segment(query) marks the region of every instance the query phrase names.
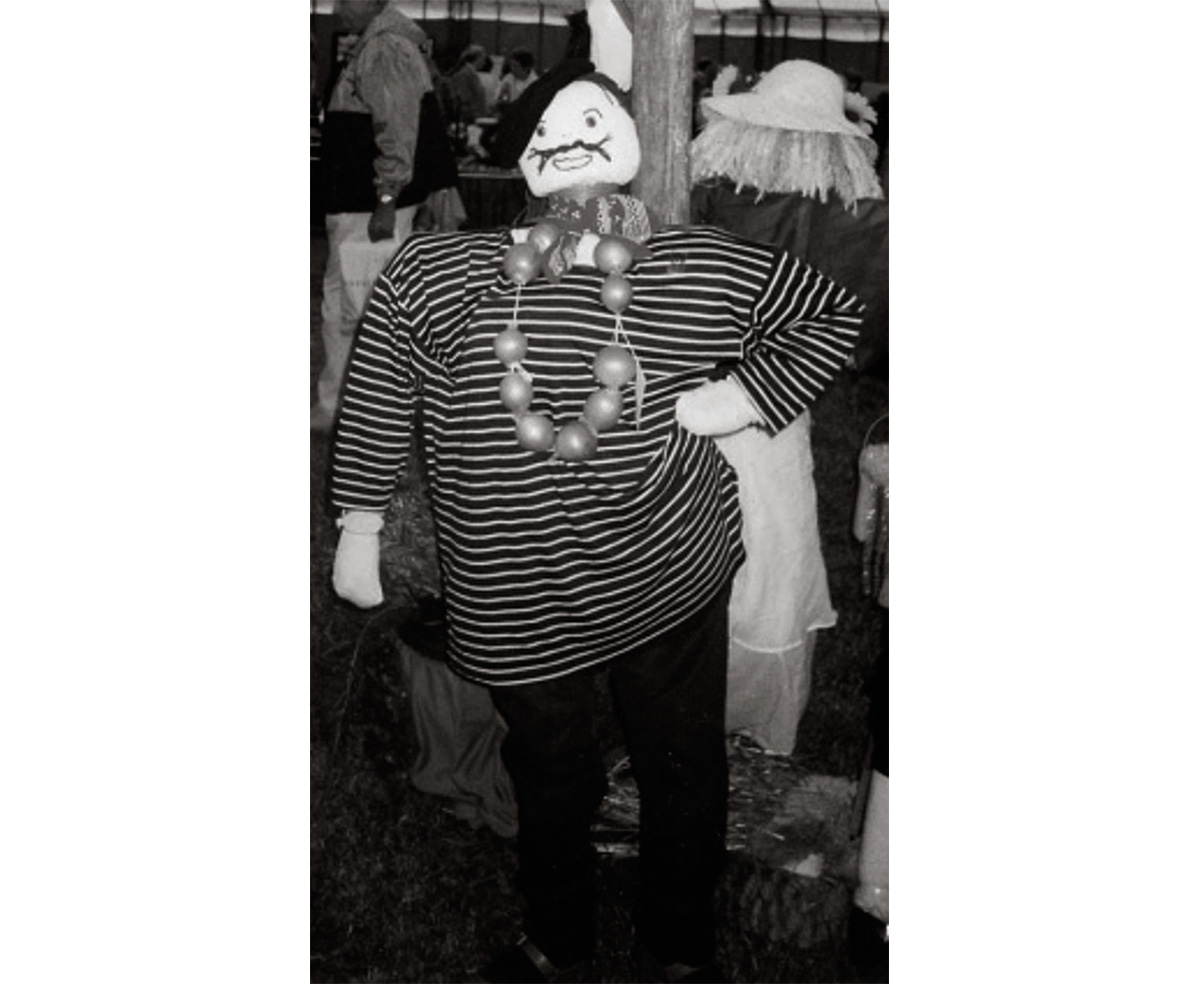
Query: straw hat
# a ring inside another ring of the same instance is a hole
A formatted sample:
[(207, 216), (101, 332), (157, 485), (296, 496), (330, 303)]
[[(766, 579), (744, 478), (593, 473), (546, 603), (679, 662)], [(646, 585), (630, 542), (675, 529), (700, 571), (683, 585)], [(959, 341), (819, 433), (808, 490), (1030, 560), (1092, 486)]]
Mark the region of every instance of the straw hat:
[(749, 186), (760, 194), (797, 192), (826, 201), (831, 191), (852, 211), (859, 200), (885, 198), (874, 165), (879, 151), (869, 135), (876, 115), (862, 95), (845, 92), (839, 75), (813, 62), (797, 60), (778, 64), (750, 92), (715, 95), (701, 101), (707, 121), (691, 146), (691, 175), (694, 184), (715, 180), (730, 180), (737, 190)]
[(869, 136), (871, 128), (858, 125), (846, 116), (847, 96), (840, 75), (812, 61), (794, 60), (781, 63), (765, 74), (751, 91), (728, 95), (717, 95), (701, 100), (704, 111), (749, 124), (797, 131), (839, 134), (855, 137)]

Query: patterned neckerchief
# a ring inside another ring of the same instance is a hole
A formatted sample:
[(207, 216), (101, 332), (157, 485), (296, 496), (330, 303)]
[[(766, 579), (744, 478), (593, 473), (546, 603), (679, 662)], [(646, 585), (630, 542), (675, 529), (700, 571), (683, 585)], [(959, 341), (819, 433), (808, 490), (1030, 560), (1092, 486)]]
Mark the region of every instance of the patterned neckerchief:
[(547, 200), (548, 206), (547, 218), (557, 221), (564, 229), (563, 235), (545, 257), (544, 268), (547, 278), (554, 284), (575, 263), (578, 244), (583, 234), (589, 232), (603, 236), (617, 236), (628, 240), (635, 261), (651, 254), (643, 244), (654, 231), (650, 213), (640, 199), (625, 194), (608, 194), (592, 198), (582, 203), (557, 195), (550, 195)]

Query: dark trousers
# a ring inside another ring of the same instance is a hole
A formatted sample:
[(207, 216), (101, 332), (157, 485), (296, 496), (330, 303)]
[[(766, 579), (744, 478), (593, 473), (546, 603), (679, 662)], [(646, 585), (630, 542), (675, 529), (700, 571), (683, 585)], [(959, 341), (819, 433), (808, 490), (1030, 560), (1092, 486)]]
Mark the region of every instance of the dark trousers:
[[(639, 897), (635, 918), (639, 940), (661, 961), (699, 966), (712, 958), (716, 943), (712, 899), (723, 869), (728, 786), (724, 725), (728, 636), (727, 614), (729, 595), (726, 589), (700, 613), (647, 645), (616, 660), (606, 668), (640, 796)], [(594, 673), (582, 672), (548, 682), (492, 689), (493, 700), (509, 727), (502, 754), (517, 791), (519, 886), (526, 900), (525, 932), (556, 965), (570, 964), (591, 950), (594, 942), (595, 900), (595, 859), (589, 828), (608, 787), (594, 724), (597, 698)]]

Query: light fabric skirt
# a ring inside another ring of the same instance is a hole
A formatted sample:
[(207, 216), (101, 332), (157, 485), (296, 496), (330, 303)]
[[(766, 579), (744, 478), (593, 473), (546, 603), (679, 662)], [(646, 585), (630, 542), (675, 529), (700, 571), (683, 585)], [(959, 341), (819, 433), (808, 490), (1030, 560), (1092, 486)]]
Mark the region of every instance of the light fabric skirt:
[(815, 630), (833, 626), (837, 619), (830, 598), (817, 521), (817, 506), (810, 440), (810, 420), (807, 412), (773, 438), (754, 426), (716, 440), (719, 448), (737, 471), (747, 559), (734, 578), (730, 607), (730, 641), (726, 722), (728, 732), (745, 734), (769, 752), (789, 754), (793, 751), (797, 727), (810, 697)]

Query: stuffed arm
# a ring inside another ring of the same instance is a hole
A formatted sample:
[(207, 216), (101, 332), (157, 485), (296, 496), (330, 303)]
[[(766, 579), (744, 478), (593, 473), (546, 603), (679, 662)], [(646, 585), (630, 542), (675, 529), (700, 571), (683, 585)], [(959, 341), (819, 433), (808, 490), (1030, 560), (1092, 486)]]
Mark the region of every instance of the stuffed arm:
[(380, 539), (384, 513), (391, 501), (400, 476), (407, 470), (414, 412), (412, 371), (410, 361), (411, 320), (387, 270), (377, 281), (358, 331), (357, 343), (351, 359), (333, 444), (330, 480), (330, 501), (341, 512), (337, 523), (340, 533), (333, 569), (333, 586), (338, 596), (364, 608), (381, 604), (383, 597), (379, 571)]
[(346, 511), (336, 522), (341, 531), (333, 564), (333, 586), (337, 595), (361, 608), (369, 608), (383, 603), (383, 594), (380, 576), (380, 543), (379, 534), (384, 522), (382, 512)]
[(684, 415), (694, 412), (699, 402), (705, 421), (734, 429), (755, 422), (773, 436), (791, 423), (812, 404), (837, 372), (844, 368), (853, 350), (863, 318), (863, 307), (850, 291), (784, 252), (779, 254), (761, 297), (750, 308), (747, 354), (720, 383), (710, 383), (682, 396), (676, 410), (685, 426)]

